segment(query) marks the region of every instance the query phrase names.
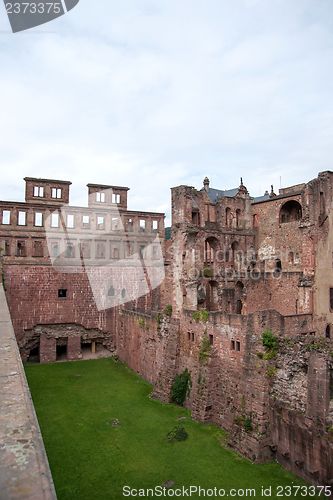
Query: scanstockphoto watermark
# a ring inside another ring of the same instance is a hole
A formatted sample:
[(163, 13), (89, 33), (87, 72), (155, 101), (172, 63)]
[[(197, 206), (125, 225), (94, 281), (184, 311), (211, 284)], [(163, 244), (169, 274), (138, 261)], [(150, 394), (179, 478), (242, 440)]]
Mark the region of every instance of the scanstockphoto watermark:
[(188, 498), (193, 497), (198, 498), (252, 498), (256, 499), (261, 498), (293, 498), (297, 499), (305, 497), (314, 497), (327, 498), (331, 497), (333, 490), (331, 486), (300, 485), (290, 484), (292, 485), (260, 486), (256, 488), (220, 488), (216, 487), (206, 488), (196, 485), (186, 487), (182, 486), (177, 488), (168, 488), (164, 486), (156, 486), (152, 488), (133, 488), (127, 485), (123, 487), (122, 495), (126, 498)]
[(62, 16), (74, 8), (79, 2), (79, 0), (48, 0), (26, 1), (22, 0), (12, 1), (8, 1), (4, 0), (4, 4), (13, 33), (24, 31), (52, 21)]

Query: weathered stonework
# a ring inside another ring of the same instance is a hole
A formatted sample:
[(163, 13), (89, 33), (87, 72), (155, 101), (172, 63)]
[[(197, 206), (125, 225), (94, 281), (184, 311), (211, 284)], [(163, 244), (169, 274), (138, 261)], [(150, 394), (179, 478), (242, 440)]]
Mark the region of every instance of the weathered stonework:
[[(230, 191), (211, 189), (207, 177), (200, 191), (186, 185), (172, 188), (172, 219), (171, 238), (163, 242), (165, 278), (160, 286), (152, 287), (147, 266), (141, 279), (128, 260), (121, 260), (118, 267), (102, 271), (104, 279), (116, 297), (126, 291), (131, 300), (102, 309), (98, 308), (86, 267), (67, 273), (52, 267), (48, 253), (33, 257), (32, 244), (37, 237), (46, 243), (43, 229), (32, 228), (33, 212), (44, 204), (32, 195), (34, 180), (29, 179), (27, 205), (1, 201), (2, 210), (12, 210), (12, 223), (0, 225), (0, 236), (5, 250), (4, 283), (17, 340), (24, 360), (34, 353), (39, 345), (40, 362), (53, 362), (65, 352), (68, 359), (80, 359), (86, 344), (100, 343), (154, 385), (153, 396), (169, 402), (173, 378), (187, 368), (191, 375), (191, 389), (185, 404), (197, 420), (213, 422), (228, 430), (229, 444), (254, 461), (277, 459), (286, 467), (314, 483), (332, 485), (333, 477), (333, 377), (332, 373), (333, 297), (333, 212), (332, 208), (333, 172), (324, 172), (311, 182), (282, 189), (277, 196), (274, 190), (257, 199), (251, 198), (244, 184)], [(89, 209), (65, 206), (68, 213), (75, 213), (76, 220), (88, 210), (93, 220), (101, 210), (110, 220), (111, 236), (117, 241), (130, 238), (132, 253), (153, 235), (153, 219), (159, 219), (158, 234), (163, 237), (163, 215), (127, 211), (127, 188), (113, 186), (112, 194), (107, 192), (103, 209), (94, 196), (110, 186), (89, 185)], [(120, 216), (124, 219), (123, 232), (112, 228), (113, 200), (118, 200)], [(270, 332), (279, 343), (276, 352), (267, 351), (263, 345), (263, 332)], [(28, 209), (28, 227), (18, 227), (17, 210)], [(13, 250), (25, 238), (27, 255), (16, 255)], [(148, 220), (145, 231), (139, 226), (140, 216)], [(55, 181), (45, 181), (45, 191), (53, 189)], [(55, 209), (46, 199), (44, 205), (45, 211)], [(66, 290), (66, 297), (58, 296), (58, 290)], [(76, 237), (74, 229), (69, 231), (71, 239)], [(145, 279), (148, 285), (140, 288)], [(96, 254), (91, 257), (96, 265)]]

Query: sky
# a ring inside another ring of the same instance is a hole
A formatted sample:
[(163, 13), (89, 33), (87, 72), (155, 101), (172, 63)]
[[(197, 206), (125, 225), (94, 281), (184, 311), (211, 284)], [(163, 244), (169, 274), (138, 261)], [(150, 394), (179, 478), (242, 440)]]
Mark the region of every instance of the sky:
[(238, 186), (241, 175), (252, 196), (262, 195), (274, 183), (274, 189), (311, 180), (321, 171), (333, 169), (333, 0), (166, 0), (81, 0), (72, 11), (52, 22), (25, 32), (12, 34), (2, 1), (0, 5), (0, 199), (21, 201), (24, 197), (24, 176), (71, 180), (71, 204), (87, 205), (86, 183), (96, 183), (129, 186), (129, 209), (166, 212), (168, 225), (170, 210), (170, 187), (185, 184), (201, 188), (204, 176), (210, 177), (211, 187), (226, 189)]

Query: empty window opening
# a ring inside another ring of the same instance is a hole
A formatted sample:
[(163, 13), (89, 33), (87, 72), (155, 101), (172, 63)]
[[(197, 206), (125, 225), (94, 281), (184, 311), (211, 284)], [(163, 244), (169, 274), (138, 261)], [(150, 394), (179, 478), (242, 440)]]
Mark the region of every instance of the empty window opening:
[(90, 224), (90, 219), (89, 215), (83, 215), (82, 218), (82, 224), (84, 228), (89, 228)]
[(67, 242), (66, 246), (66, 250), (65, 254), (66, 258), (75, 258), (75, 248), (73, 243), (69, 242)]
[(200, 215), (199, 210), (193, 210), (192, 213), (192, 224), (196, 226), (199, 226), (200, 224)]
[(51, 256), (55, 258), (59, 256), (60, 254), (60, 246), (59, 242), (52, 242), (51, 245)]
[(192, 342), (194, 342), (195, 338), (194, 332), (191, 333)]
[(62, 189), (60, 188), (52, 188), (51, 193), (51, 197), (54, 199), (61, 199), (62, 197)]
[(5, 242), (5, 256), (10, 256), (11, 253), (10, 248), (10, 243), (7, 239)]
[(68, 339), (66, 338), (59, 338), (57, 339), (56, 352), (56, 359), (57, 361), (66, 360), (67, 358), (67, 347)]
[(91, 245), (90, 241), (82, 241), (80, 244), (80, 254), (81, 258), (88, 259), (90, 259), (91, 255)]
[(112, 203), (115, 204), (120, 204), (120, 194), (114, 194), (113, 192), (112, 197)]
[(3, 210), (2, 215), (2, 224), (5, 225), (10, 225), (10, 220), (11, 212), (8, 210)]
[(209, 334), (209, 341), (210, 345), (213, 345), (214, 341), (214, 338), (212, 334)]
[(16, 252), (17, 257), (26, 257), (26, 242), (24, 241), (18, 241), (17, 244), (17, 254)]
[(44, 255), (43, 246), (43, 242), (41, 241), (34, 241), (33, 244), (33, 256), (36, 257), (43, 257)]
[(157, 220), (153, 220), (152, 225), (153, 232), (157, 232), (158, 230), (158, 222)]
[(134, 223), (133, 225), (133, 220), (134, 219), (130, 218), (128, 219), (127, 220), (126, 225), (127, 231), (132, 232), (133, 230)]
[(74, 215), (72, 214), (68, 214), (67, 217), (67, 228), (74, 228)]
[(106, 246), (104, 242), (97, 242), (96, 249), (96, 258), (99, 259), (105, 259), (106, 255)]
[(62, 289), (58, 289), (58, 298), (67, 298), (67, 289), (61, 288)]
[(234, 340), (231, 340), (231, 350), (235, 350), (235, 345), (236, 345)]
[(34, 189), (34, 197), (44, 197), (44, 187), (39, 186), (35, 186)]
[(115, 247), (116, 248), (113, 248), (112, 258), (117, 260), (118, 259), (120, 258), (120, 253), (119, 248)]
[(117, 217), (113, 217), (112, 220), (111, 225), (112, 223), (112, 230), (120, 230), (120, 219)]
[(276, 274), (280, 274), (282, 271), (282, 263), (280, 259), (276, 259), (275, 262), (275, 272)]
[(96, 202), (103, 203), (105, 203), (105, 193), (103, 192), (97, 192), (96, 195)]
[(238, 299), (236, 302), (236, 314), (242, 314), (243, 305), (242, 300)]
[(214, 311), (218, 310), (218, 285), (217, 281), (209, 281), (209, 282), (206, 288), (206, 303), (208, 311)]
[(325, 213), (325, 200), (324, 193), (322, 192), (320, 192), (320, 214), (322, 217)]
[(59, 226), (59, 213), (57, 212), (53, 212), (51, 215), (51, 227), (54, 228), (58, 228)]
[(331, 327), (329, 323), (326, 327), (325, 333), (325, 337), (329, 339), (331, 338)]
[(205, 240), (205, 254), (204, 259), (206, 263), (213, 263), (214, 261), (215, 255), (218, 249), (218, 241), (215, 237), (210, 237)]
[(236, 341), (236, 351), (238, 351), (239, 353), (240, 349), (240, 342), (238, 341)]
[(238, 242), (233, 242), (231, 246), (232, 252), (232, 262), (235, 262), (236, 260), (238, 250), (239, 246)]
[(240, 223), (241, 211), (242, 210), (238, 209), (236, 211), (236, 228), (239, 228), (240, 227)]
[(18, 214), (18, 225), (21, 226), (25, 226), (26, 224), (26, 215), (27, 215), (25, 211), (19, 211)]
[(291, 200), (287, 202), (281, 207), (280, 214), (280, 223), (287, 223), (300, 220), (302, 217), (302, 209), (301, 204), (294, 200)]
[(35, 212), (35, 216), (34, 225), (37, 227), (42, 227), (43, 225), (43, 213), (39, 212)]
[(140, 226), (140, 231), (142, 231), (142, 232), (146, 230), (146, 220), (144, 219), (140, 219), (139, 228)]
[(231, 227), (232, 223), (232, 217), (231, 210), (228, 206), (225, 211), (225, 219), (226, 227), (229, 228)]
[(104, 229), (105, 225), (105, 220), (104, 216), (98, 216), (97, 219), (97, 228), (100, 229)]

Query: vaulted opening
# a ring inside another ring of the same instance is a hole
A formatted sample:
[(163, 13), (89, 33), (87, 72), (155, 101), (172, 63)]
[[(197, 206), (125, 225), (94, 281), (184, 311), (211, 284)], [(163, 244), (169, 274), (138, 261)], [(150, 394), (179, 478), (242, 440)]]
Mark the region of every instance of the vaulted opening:
[(62, 337), (64, 338), (59, 338), (57, 339), (56, 350), (56, 360), (59, 361), (66, 360), (67, 358), (67, 350), (68, 338), (66, 337)]
[(213, 237), (210, 237), (205, 240), (205, 259), (204, 259), (206, 263), (213, 263), (215, 255), (218, 249), (218, 242), (217, 238)]
[(301, 204), (294, 200), (291, 200), (287, 202), (281, 207), (280, 214), (280, 223), (288, 223), (294, 221), (300, 220), (302, 217), (302, 209)]

